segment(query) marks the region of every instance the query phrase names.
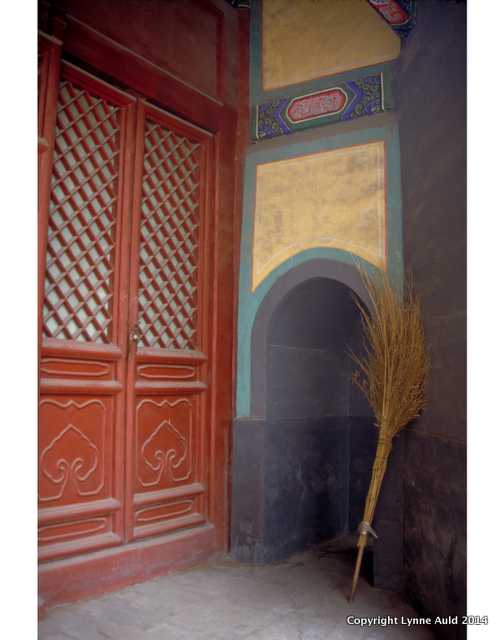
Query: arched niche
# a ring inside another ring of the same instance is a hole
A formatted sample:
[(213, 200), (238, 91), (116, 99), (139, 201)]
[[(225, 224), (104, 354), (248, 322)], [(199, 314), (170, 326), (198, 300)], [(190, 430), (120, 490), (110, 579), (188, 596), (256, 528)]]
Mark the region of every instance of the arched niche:
[(251, 418), (235, 421), (234, 440), (231, 544), (233, 555), (240, 560), (261, 564), (284, 559), (310, 545), (354, 531), (361, 517), (368, 484), (376, 440), (372, 415), (365, 399), (351, 382), (351, 375), (355, 367), (348, 354), (349, 349), (359, 352), (362, 343), (360, 315), (355, 298), (367, 306), (369, 301), (359, 273), (355, 266), (316, 258), (285, 273), (268, 291), (256, 315), (252, 337)]
[(302, 283), (314, 278), (325, 278), (345, 286), (367, 306), (369, 305), (369, 297), (362, 282), (358, 269), (353, 265), (336, 260), (324, 259), (312, 259), (297, 266), (286, 273), (275, 282), (265, 296), (257, 312), (253, 326), (251, 344), (251, 417), (255, 419), (266, 419), (266, 378), (264, 374), (266, 367), (267, 345), (267, 333), (274, 313), (283, 300), (287, 299), (289, 292)]

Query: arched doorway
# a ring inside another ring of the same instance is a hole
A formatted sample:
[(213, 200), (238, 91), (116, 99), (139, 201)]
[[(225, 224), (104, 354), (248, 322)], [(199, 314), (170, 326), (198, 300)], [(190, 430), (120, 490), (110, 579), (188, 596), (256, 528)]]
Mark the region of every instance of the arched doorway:
[[(362, 493), (355, 489), (362, 479), (351, 476), (366, 474), (371, 465), (352, 465), (352, 437), (362, 421), (369, 427), (369, 407), (359, 390), (350, 380), (355, 367), (348, 350), (359, 351), (362, 342), (360, 314), (350, 287), (332, 279), (317, 276), (300, 283), (281, 300), (270, 321), (267, 335), (266, 380), (266, 430), (264, 493), (264, 533), (268, 554), (273, 560), (282, 559), (313, 544), (348, 533), (356, 528), (352, 516), (361, 517)], [(373, 440), (368, 437), (371, 451)]]
[(253, 339), (252, 366), (252, 418), (235, 420), (234, 436), (232, 524), (231, 545), (233, 555), (239, 560), (260, 564), (281, 560), (314, 544), (355, 531), (360, 520), (367, 490), (376, 441), (372, 415), (365, 399), (350, 379), (355, 367), (348, 353), (350, 349), (358, 352), (362, 346), (360, 314), (355, 297), (364, 298), (356, 270), (346, 265), (334, 266), (328, 261), (314, 261), (301, 269), (293, 270), (266, 297), (257, 315)]

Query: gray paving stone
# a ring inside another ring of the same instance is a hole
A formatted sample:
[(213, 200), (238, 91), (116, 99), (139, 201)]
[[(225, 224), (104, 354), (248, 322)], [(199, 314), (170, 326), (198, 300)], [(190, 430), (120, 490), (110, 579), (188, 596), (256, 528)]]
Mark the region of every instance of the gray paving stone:
[(343, 640), (402, 639), (429, 640), (433, 638), (432, 630), (427, 628), (383, 627), (363, 628), (347, 625), (347, 615), (372, 616), (413, 616), (415, 612), (396, 595), (373, 588), (362, 578), (356, 600), (350, 606), (346, 599), (352, 572), (352, 559), (342, 554), (323, 555), (318, 552), (308, 552), (296, 556), (287, 562), (263, 567), (254, 567), (237, 563), (226, 557), (219, 557), (206, 565), (180, 574), (159, 577), (146, 583), (134, 585), (100, 598), (52, 608), (39, 626), (39, 640)]

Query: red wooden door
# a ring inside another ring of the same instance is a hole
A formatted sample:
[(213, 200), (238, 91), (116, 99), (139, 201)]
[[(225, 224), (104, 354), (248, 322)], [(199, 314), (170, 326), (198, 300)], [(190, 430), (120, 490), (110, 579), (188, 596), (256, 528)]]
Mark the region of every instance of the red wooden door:
[(208, 133), (142, 101), (138, 107), (131, 261), (130, 324), (128, 369), (127, 500), (127, 539), (136, 539), (202, 523), (206, 518), (206, 430), (208, 313), (207, 309), (209, 194), (207, 174), (209, 169), (211, 137)]
[(124, 540), (124, 427), (125, 355), (127, 344), (126, 263), (129, 196), (133, 168), (130, 150), (133, 142), (135, 99), (68, 64), (63, 63), (58, 92), (55, 136), (49, 207), (42, 326), (43, 335), (40, 366), (39, 440), (39, 538), (41, 559), (50, 559), (117, 544)]
[(207, 386), (210, 325), (208, 276), (212, 245), (209, 236), (213, 139), (208, 133), (115, 88), (64, 62), (59, 89), (48, 223), (41, 359), (39, 449), (40, 558), (48, 561), (204, 523), (207, 519), (208, 467)]

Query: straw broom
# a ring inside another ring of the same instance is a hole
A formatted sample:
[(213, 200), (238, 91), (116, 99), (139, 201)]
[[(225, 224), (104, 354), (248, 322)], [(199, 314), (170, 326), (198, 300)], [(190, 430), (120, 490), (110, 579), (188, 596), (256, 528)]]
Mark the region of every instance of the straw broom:
[(428, 369), (428, 361), (419, 298), (413, 291), (411, 280), (406, 283), (404, 296), (398, 295), (385, 274), (371, 278), (361, 269), (361, 275), (371, 302), (370, 313), (366, 310), (359, 300), (355, 300), (362, 315), (364, 342), (364, 354), (361, 358), (351, 351), (350, 355), (361, 370), (353, 375), (353, 381), (364, 393), (373, 411), (378, 429), (378, 441), (371, 479), (366, 501), (363, 520), (359, 526), (358, 553), (353, 577), (350, 601), (354, 598), (368, 534), (377, 535), (371, 527), (393, 440), (397, 433), (416, 417), (425, 405), (425, 380)]

